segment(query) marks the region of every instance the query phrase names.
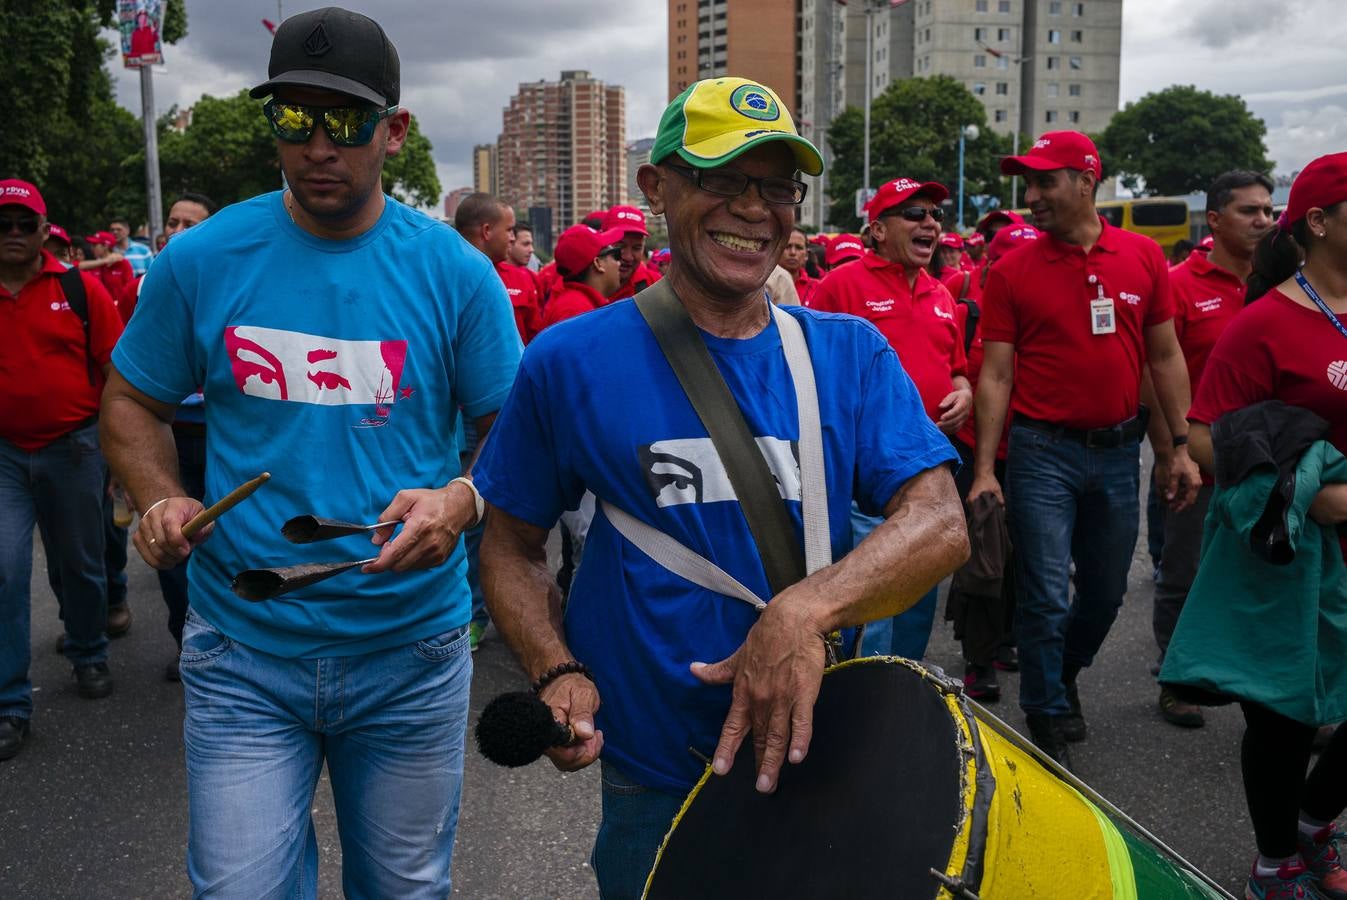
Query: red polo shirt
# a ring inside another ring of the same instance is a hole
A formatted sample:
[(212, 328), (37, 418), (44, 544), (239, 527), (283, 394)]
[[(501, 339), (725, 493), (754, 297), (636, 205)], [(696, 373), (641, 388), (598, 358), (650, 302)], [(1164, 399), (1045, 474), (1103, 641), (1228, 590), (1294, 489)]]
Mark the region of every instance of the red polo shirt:
[(548, 301), (542, 315), (542, 328), (546, 328), (559, 322), (592, 311), (608, 304), (610, 301), (587, 284), (580, 282), (561, 282)]
[[(985, 341), (1013, 343), (1016, 356), (1016, 372), (1011, 404), (1013, 412), (1063, 426), (1083, 429), (1113, 426), (1138, 413), (1141, 366), (1145, 359), (1144, 329), (1174, 318), (1166, 263), (1159, 245), (1150, 239), (1118, 229), (1100, 219), (1104, 229), (1089, 253), (1045, 234), (1037, 241), (1003, 257), (989, 272), (984, 291), (980, 329)], [(1101, 286), (1104, 297), (1113, 299), (1115, 330), (1112, 334), (1093, 334), (1091, 302), (1098, 298)]]
[(113, 298), (119, 298), (136, 277), (130, 263), (124, 259), (110, 265), (102, 266), (92, 270), (93, 274), (99, 279), (109, 296)]
[(122, 323), (113, 302), (99, 280), (88, 273), (81, 273), (88, 300), (90, 327), (89, 340), (98, 377), (90, 384), (85, 332), (79, 317), (70, 309), (58, 280), (66, 268), (49, 253), (43, 250), (43, 268), (14, 296), (0, 286), (0, 332), (6, 335), (5, 351), (0, 354), (0, 437), (28, 452), (39, 450), (96, 415), (103, 386), (102, 368), (110, 362), (111, 352), (122, 331)]
[(540, 304), (540, 308), (545, 308), (552, 294), (557, 291), (562, 282), (562, 277), (557, 270), (555, 262), (549, 262), (541, 267), (536, 275)]
[(623, 284), (611, 299), (615, 301), (633, 296), (640, 291), (651, 285), (660, 279), (662, 275), (658, 268), (642, 261), (636, 266), (627, 282)]
[(522, 342), (526, 344), (541, 330), (538, 287), (536, 277), (530, 270), (505, 262), (496, 264), (496, 269), (503, 282), (512, 304), (517, 328)]
[(910, 289), (904, 268), (868, 250), (859, 261), (831, 271), (818, 285), (813, 296), (813, 308), (828, 312), (848, 313), (867, 319), (877, 326), (897, 353), (904, 368), (916, 385), (928, 415), (934, 422), (940, 418), (939, 403), (953, 390), (952, 377), (967, 374), (962, 334), (952, 300), (947, 290), (924, 269), (919, 270), (915, 286)]
[(801, 266), (794, 276), (794, 285), (801, 305), (812, 309), (812, 296), (821, 280), (810, 277), (805, 267)]
[(1207, 360), (1218, 338), (1245, 303), (1246, 285), (1233, 273), (1212, 264), (1205, 253), (1193, 251), (1187, 260), (1170, 270), (1170, 282), (1175, 310), (1174, 325), (1188, 368), (1192, 392), (1195, 396)]

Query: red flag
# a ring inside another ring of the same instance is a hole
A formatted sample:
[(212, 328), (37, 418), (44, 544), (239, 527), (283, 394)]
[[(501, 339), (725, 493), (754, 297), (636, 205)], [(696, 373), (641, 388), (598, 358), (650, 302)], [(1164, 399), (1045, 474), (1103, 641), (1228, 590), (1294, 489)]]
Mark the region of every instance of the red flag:
[(263, 18), (261, 21), (265, 28), (274, 36), (276, 28), (276, 24), (267, 19)]

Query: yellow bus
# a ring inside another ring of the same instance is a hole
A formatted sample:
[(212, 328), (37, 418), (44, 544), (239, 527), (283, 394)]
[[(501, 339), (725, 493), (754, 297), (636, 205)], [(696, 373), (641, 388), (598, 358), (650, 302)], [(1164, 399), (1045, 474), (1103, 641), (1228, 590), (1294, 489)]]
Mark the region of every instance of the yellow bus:
[[(1149, 237), (1156, 241), (1167, 255), (1176, 242), (1186, 239), (1191, 240), (1189, 207), (1185, 197), (1157, 197), (1153, 198), (1135, 198), (1100, 201), (1096, 204), (1099, 214), (1114, 226)], [(1016, 211), (1022, 214), (1027, 222), (1033, 223), (1032, 214), (1027, 208)]]

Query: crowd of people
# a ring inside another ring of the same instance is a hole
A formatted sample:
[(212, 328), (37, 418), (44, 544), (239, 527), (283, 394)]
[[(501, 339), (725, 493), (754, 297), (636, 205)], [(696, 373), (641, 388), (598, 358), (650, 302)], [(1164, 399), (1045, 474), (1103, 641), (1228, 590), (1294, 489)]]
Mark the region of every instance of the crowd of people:
[[(690, 746), (723, 775), (748, 740), (764, 794), (810, 750), (812, 706), (827, 659), (854, 653), (922, 659), (935, 624), (939, 585), (950, 576), (945, 609), (964, 652), (964, 693), (987, 704), (1001, 700), (998, 671), (1017, 670), (1029, 740), (1061, 767), (1089, 732), (1081, 690), (1122, 604), (1139, 529), (1143, 440), (1153, 448), (1157, 710), (1174, 726), (1202, 727), (1204, 703), (1238, 701), (1248, 722), (1240, 759), (1258, 847), (1247, 898), (1347, 897), (1337, 820), (1347, 803), (1347, 619), (1347, 460), (1347, 153), (1320, 157), (1300, 172), (1279, 220), (1266, 174), (1233, 170), (1212, 181), (1206, 199), (1208, 238), (1171, 261), (1154, 241), (1107, 224), (1094, 207), (1104, 168), (1096, 146), (1080, 132), (1049, 132), (1000, 168), (1025, 179), (1028, 216), (993, 210), (968, 235), (944, 229), (948, 188), (895, 174), (867, 202), (860, 234), (808, 235), (795, 214), (822, 162), (770, 87), (735, 77), (695, 82), (667, 107), (638, 185), (669, 238), (656, 249), (645, 213), (627, 204), (596, 211), (560, 233), (546, 265), (508, 202), (480, 192), (461, 200), (451, 229), (383, 194), (379, 171), (407, 137), (396, 48), (378, 23), (331, 7), (290, 17), (275, 33), (267, 81), (252, 89), (273, 129), (287, 188), (219, 210), (201, 193), (175, 199), (157, 256), (119, 218), (79, 240), (55, 223), (36, 184), (0, 180), (0, 307), (11, 320), (0, 442), (0, 761), (20, 753), (32, 720), (30, 588), (34, 525), (42, 538), (78, 693), (93, 700), (113, 693), (108, 642), (132, 627), (125, 572), (129, 540), (158, 574), (176, 649), (164, 674), (183, 683), (190, 818), (187, 869), (199, 896), (313, 895), (319, 856), (307, 811), (320, 767), (330, 771), (351, 895), (445, 896), (462, 782), (471, 656), (491, 620), (573, 742), (547, 752), (563, 771), (601, 762), (603, 815), (591, 860), (604, 898), (639, 897), (663, 834), (703, 768)], [(296, 559), (273, 525), (304, 513), (377, 524), (362, 572), (265, 603), (242, 602), (229, 589), (234, 573)], [(272, 474), (246, 518), (226, 518), (186, 537), (185, 523), (263, 469)], [(310, 53), (317, 32), (335, 53)]]

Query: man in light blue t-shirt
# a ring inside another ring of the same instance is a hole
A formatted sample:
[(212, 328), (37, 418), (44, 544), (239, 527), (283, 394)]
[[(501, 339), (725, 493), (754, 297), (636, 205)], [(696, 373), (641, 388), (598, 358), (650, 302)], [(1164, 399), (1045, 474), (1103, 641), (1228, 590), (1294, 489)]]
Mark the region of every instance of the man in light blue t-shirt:
[[(382, 194), (384, 159), (399, 152), (409, 129), (409, 113), (399, 108), (398, 54), (379, 25), (365, 16), (330, 7), (290, 17), (275, 33), (267, 82), (253, 90), (272, 126), (288, 188), (231, 206), (171, 241), (147, 275), (103, 401), (102, 430), (108, 459), (144, 514), (134, 544), (151, 565), (164, 570), (189, 557), (189, 611), (180, 655), (190, 812), (187, 870), (199, 895), (314, 897), (318, 851), (309, 812), (318, 774), (328, 766), (342, 839), (344, 888), (353, 897), (443, 898), (451, 892), (450, 863), (460, 797), (471, 663), (467, 635), (470, 606), (460, 534), (481, 519), (482, 501), (463, 473), (453, 427), (460, 408), (484, 436), (509, 390), (521, 351), (508, 298), (491, 264), (450, 229)], [(203, 507), (178, 482), (170, 424), (179, 401), (200, 388), (206, 396), (206, 504), (265, 470), (273, 477), (260, 491), (189, 542), (181, 527)], [(378, 557), (363, 567), (271, 600), (249, 603), (230, 592), (231, 577), (244, 569)], [(305, 513), (356, 523), (397, 522), (373, 534), (296, 547), (283, 539), (281, 523)]]
[[(578, 740), (547, 752), (556, 767), (573, 771), (602, 758), (603, 813), (591, 860), (605, 900), (639, 898), (657, 849), (688, 789), (704, 772), (690, 748), (724, 774), (749, 733), (758, 751), (758, 790), (771, 793), (784, 763), (805, 758), (825, 659), (824, 635), (906, 609), (967, 557), (963, 515), (948, 465), (957, 457), (925, 413), (915, 387), (880, 332), (857, 317), (817, 313), (797, 305), (774, 312), (762, 290), (788, 237), (805, 190), (797, 172), (821, 172), (819, 151), (800, 137), (776, 93), (749, 80), (728, 77), (696, 82), (668, 107), (638, 184), (668, 228), (673, 260), (664, 281), (704, 341), (773, 477), (795, 539), (803, 543), (803, 505), (826, 493), (827, 540), (808, 542), (820, 566), (801, 581), (773, 577), (761, 559), (727, 470), (634, 301), (617, 302), (547, 329), (528, 345), (519, 375), (476, 470), (478, 485), (493, 507), (480, 553), (491, 616), (558, 720), (571, 725)], [(588, 489), (600, 502), (563, 616), (559, 592), (547, 576), (544, 546), (548, 530)], [(676, 541), (751, 592), (757, 603), (684, 579), (645, 554), (633, 521)], [(819, 448), (803, 466), (805, 426), (784, 341), (800, 333), (817, 381)], [(853, 499), (869, 514), (888, 518), (853, 552), (848, 513)]]

